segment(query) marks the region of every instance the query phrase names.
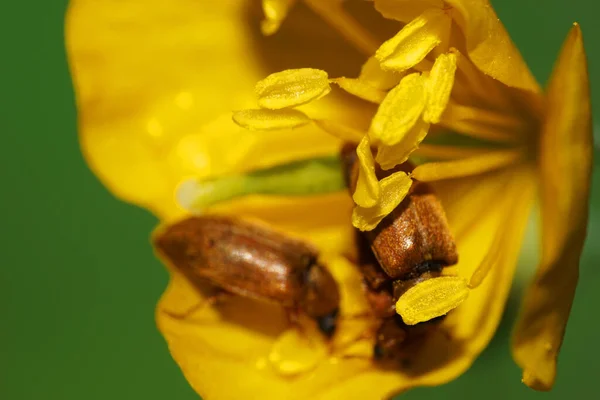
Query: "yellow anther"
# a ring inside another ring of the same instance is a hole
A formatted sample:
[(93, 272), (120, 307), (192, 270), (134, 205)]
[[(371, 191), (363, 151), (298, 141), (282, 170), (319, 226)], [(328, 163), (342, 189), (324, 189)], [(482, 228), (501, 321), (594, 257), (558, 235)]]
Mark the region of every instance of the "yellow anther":
[(403, 140), (406, 135), (413, 127), (420, 118), (427, 102), (427, 94), (425, 88), (426, 78), (417, 73), (413, 73), (404, 77), (398, 86), (391, 90), (380, 105), (376, 114), (372, 120), (369, 132), (371, 140), (376, 143), (380, 142), (386, 145), (391, 146), (396, 144)]
[(386, 96), (386, 92), (378, 89), (366, 83), (359, 79), (354, 79), (342, 77), (333, 80), (334, 83), (338, 84), (341, 88), (347, 92), (364, 100), (374, 103), (378, 104), (382, 102)]
[(361, 207), (371, 207), (375, 205), (380, 195), (380, 189), (375, 170), (375, 165), (369, 140), (367, 136), (364, 136), (356, 150), (359, 162), (359, 173), (356, 188), (353, 197), (354, 202)]
[(449, 101), (451, 92), (454, 84), (454, 80), (457, 63), (457, 55), (454, 53), (447, 53), (438, 56), (430, 72), (426, 85), (427, 93), (427, 104), (424, 111), (423, 118), (426, 122), (433, 123), (439, 123), (442, 114), (446, 108)]
[(443, 10), (436, 8), (429, 8), (419, 16), (406, 25), (397, 35), (383, 43), (377, 51), (375, 56), (380, 62), (383, 69), (400, 71), (404, 71), (414, 66), (420, 62), (437, 46), (448, 38), (451, 25), (451, 18)]
[(308, 68), (301, 68), (281, 71), (270, 75), (256, 84), (255, 91), (258, 97), (258, 103), (260, 107), (266, 108), (274, 110), (279, 109), (298, 106), (317, 99), (329, 93), (331, 89), (329, 84), (327, 72), (321, 70)]
[(409, 157), (413, 151), (417, 150), (419, 145), (427, 135), (430, 125), (421, 120), (419, 120), (407, 134), (403, 140), (393, 146), (380, 145), (375, 159), (382, 169), (387, 170), (391, 169), (405, 162)]
[(469, 296), (469, 290), (466, 281), (462, 278), (454, 276), (443, 276), (426, 280), (414, 286), (404, 293), (396, 303), (396, 311), (407, 325), (414, 325), (446, 314), (453, 309), (459, 306)]
[(357, 206), (353, 209), (352, 222), (355, 227), (362, 231), (369, 231), (374, 229), (381, 221), (386, 216), (398, 206), (406, 196), (412, 184), (412, 181), (405, 172), (397, 172), (383, 179), (379, 182), (381, 194), (380, 198), (375, 206), (368, 208)]
[(310, 118), (305, 114), (297, 110), (290, 109), (280, 110), (250, 109), (238, 111), (233, 114), (233, 121), (244, 128), (251, 130), (266, 130), (292, 128), (298, 127), (307, 124), (311, 122)]

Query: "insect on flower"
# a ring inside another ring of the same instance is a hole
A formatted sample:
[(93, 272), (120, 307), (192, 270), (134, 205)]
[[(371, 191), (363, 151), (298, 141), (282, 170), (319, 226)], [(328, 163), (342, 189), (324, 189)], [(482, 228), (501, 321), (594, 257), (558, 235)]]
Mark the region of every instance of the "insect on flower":
[[(399, 298), (410, 289), (426, 280), (440, 277), (444, 267), (458, 263), (457, 249), (446, 219), (442, 206), (429, 185), (417, 182), (412, 187), (408, 196), (372, 231), (356, 232), (356, 239), (358, 251), (358, 264), (364, 277), (364, 289), (374, 314), (379, 320), (374, 349), (374, 358), (383, 361), (404, 360), (413, 353), (427, 334), (443, 319), (443, 315), (430, 320), (410, 325), (404, 322), (396, 312), (396, 304)], [(348, 144), (342, 150), (342, 156), (345, 169), (345, 175), (349, 190), (354, 191), (358, 177), (358, 164), (354, 145)], [(394, 172), (378, 169), (378, 179), (382, 179)], [(411, 164), (405, 163), (398, 167), (407, 171), (411, 168)]]
[(293, 322), (295, 313), (301, 311), (316, 321), (323, 335), (330, 336), (334, 333), (339, 304), (339, 294), (337, 285), (328, 270), (317, 262), (318, 255), (315, 249), (309, 245), (258, 225), (231, 218), (215, 216), (196, 216), (184, 219), (166, 227), (164, 231), (158, 233), (155, 239), (156, 248), (193, 284), (207, 282), (224, 292), (258, 300), (274, 302), (284, 307)]

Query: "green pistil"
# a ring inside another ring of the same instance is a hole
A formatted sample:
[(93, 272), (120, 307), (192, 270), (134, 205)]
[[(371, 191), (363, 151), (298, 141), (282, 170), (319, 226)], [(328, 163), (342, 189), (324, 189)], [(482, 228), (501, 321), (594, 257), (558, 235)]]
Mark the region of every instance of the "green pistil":
[(302, 160), (241, 174), (230, 175), (206, 180), (191, 180), (182, 184), (178, 192), (178, 200), (183, 207), (195, 211), (199, 211), (215, 204), (241, 197), (254, 194), (288, 196), (306, 196), (330, 193), (345, 190), (345, 184), (341, 159), (335, 155)]

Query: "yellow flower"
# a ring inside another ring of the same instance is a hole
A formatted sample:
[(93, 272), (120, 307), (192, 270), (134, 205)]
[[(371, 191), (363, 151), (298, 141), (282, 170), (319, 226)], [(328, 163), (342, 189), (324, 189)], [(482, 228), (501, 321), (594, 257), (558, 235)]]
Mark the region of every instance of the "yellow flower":
[[(333, 344), (325, 342), (318, 334), (290, 329), (281, 308), (234, 297), (218, 308), (203, 307), (186, 320), (171, 319), (169, 313), (186, 311), (205, 298), (175, 271), (157, 309), (157, 322), (177, 363), (194, 389), (205, 398), (383, 398), (414, 386), (443, 384), (465, 371), (489, 342), (499, 322), (510, 287), (526, 220), (537, 190), (541, 196), (543, 237), (540, 268), (527, 296), (515, 335), (514, 356), (524, 372), (524, 382), (537, 389), (549, 389), (554, 381), (556, 361), (576, 284), (579, 258), (585, 235), (591, 161), (591, 128), (586, 63), (579, 27), (575, 26), (564, 45), (547, 92), (544, 96), (486, 0), (374, 0), (374, 6), (385, 19), (373, 12), (371, 2), (360, 2), (355, 11), (343, 8), (342, 0), (277, 0), (257, 2), (238, 0), (112, 1), (72, 0), (67, 19), (67, 46), (77, 94), (82, 147), (91, 168), (118, 197), (152, 210), (164, 223), (180, 217), (187, 212), (175, 201), (176, 187), (188, 180), (222, 176), (337, 152), (341, 139), (360, 142), (361, 173), (353, 222), (363, 229), (371, 229), (390, 211), (381, 205), (397, 204), (403, 199), (374, 178), (375, 161), (387, 169), (411, 157), (425, 160), (409, 175), (395, 175), (399, 185), (414, 179), (431, 181), (443, 203), (460, 253), (459, 275), (470, 278), (470, 295), (443, 323), (444, 335), (432, 335), (409, 369), (384, 371), (370, 361), (371, 341), (363, 335), (372, 321), (343, 318), (369, 310), (360, 288), (362, 278), (341, 254), (351, 251), (350, 200), (344, 192), (301, 198), (252, 196), (212, 207), (209, 211), (257, 218), (316, 244), (340, 286), (342, 316)], [(485, 143), (477, 147), (441, 145), (440, 127)], [(275, 128), (269, 131), (244, 131), (231, 121), (231, 110), (248, 110), (235, 115), (237, 123), (253, 129)], [(259, 110), (252, 89), (258, 81)], [(367, 56), (358, 78), (351, 77)], [(264, 77), (291, 67), (291, 71)], [(332, 82), (348, 93), (330, 87)], [(373, 159), (371, 145), (379, 150)]]

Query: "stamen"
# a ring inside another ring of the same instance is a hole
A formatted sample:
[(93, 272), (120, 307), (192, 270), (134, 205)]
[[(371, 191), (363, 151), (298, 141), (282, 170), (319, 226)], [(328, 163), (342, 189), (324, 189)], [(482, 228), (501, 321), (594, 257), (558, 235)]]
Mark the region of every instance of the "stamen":
[(516, 132), (527, 132), (528, 127), (523, 119), (513, 114), (500, 113), (487, 109), (465, 106), (450, 102), (448, 105), (451, 117), (460, 120), (470, 120), (496, 127), (500, 130), (507, 131), (514, 134)]
[(356, 150), (359, 162), (359, 173), (356, 188), (353, 197), (354, 202), (361, 207), (373, 207), (379, 198), (380, 194), (380, 190), (379, 183), (376, 176), (375, 169), (375, 165), (369, 140), (367, 136), (364, 136)]
[(332, 82), (338, 84), (342, 89), (351, 94), (362, 99), (373, 103), (380, 104), (384, 99), (387, 93), (376, 88), (364, 82), (359, 79), (354, 79), (342, 77), (331, 80)]
[(425, 11), (419, 16), (403, 27), (401, 31), (395, 36), (382, 44), (375, 54), (376, 58), (380, 61), (382, 68), (391, 70), (404, 71), (411, 68), (420, 62), (437, 46), (444, 40), (448, 40), (451, 24), (451, 19), (447, 13), (437, 8), (430, 8)]
[(342, 191), (345, 187), (343, 172), (340, 159), (338, 155), (296, 161), (246, 173), (224, 176), (214, 179), (196, 180), (192, 179), (184, 182), (179, 186), (176, 196), (179, 204), (189, 211), (200, 213), (212, 205), (237, 198), (254, 194), (292, 196), (305, 196)]
[(343, 124), (333, 120), (314, 120), (314, 122), (317, 126), (333, 136), (338, 138), (344, 141), (348, 141), (354, 143), (358, 143), (362, 140), (365, 135), (365, 133)]
[(431, 123), (438, 123), (442, 114), (446, 108), (449, 101), (451, 92), (454, 84), (454, 76), (456, 69), (456, 64), (457, 56), (453, 53), (448, 53), (438, 56), (430, 72), (426, 85), (428, 96), (426, 105), (423, 116), (424, 121)]
[(282, 23), (288, 14), (291, 7), (295, 4), (297, 0), (262, 0), (262, 6), (265, 18), (261, 23), (261, 30), (264, 35), (268, 36), (276, 33)]
[(242, 127), (251, 130), (271, 130), (278, 129), (293, 128), (308, 124), (312, 121), (307, 115), (300, 111), (292, 109), (273, 110), (263, 109), (249, 109), (238, 111), (233, 113), (233, 121)]
[(523, 120), (507, 114), (501, 114), (488, 110), (459, 105), (450, 101), (447, 106), (441, 118), (439, 124), (460, 134), (474, 138), (503, 143), (517, 143), (524, 139), (515, 133), (526, 133), (529, 128)]
[(398, 85), (404, 74), (394, 71), (384, 71), (381, 67), (378, 60), (374, 57), (370, 57), (363, 65), (358, 79), (371, 86), (382, 91), (386, 91)]
[(328, 79), (328, 74), (324, 71), (316, 69), (307, 68), (286, 70), (272, 74), (257, 83), (255, 87), (255, 91), (258, 97), (258, 103), (260, 107), (266, 108), (274, 110), (290, 107), (295, 107), (304, 104), (322, 97), (329, 93), (331, 89)]
[(394, 167), (403, 163), (407, 160), (413, 151), (417, 149), (419, 145), (427, 135), (430, 125), (421, 120), (420, 119), (405, 136), (402, 141), (395, 145), (391, 146), (382, 145), (378, 146), (377, 154), (375, 159), (382, 169), (387, 170), (394, 168)]
[(353, 209), (352, 220), (353, 226), (362, 231), (369, 231), (375, 228), (379, 223), (386, 216), (398, 206), (406, 196), (412, 184), (412, 181), (405, 172), (397, 172), (383, 179), (379, 182), (381, 194), (380, 199), (375, 206), (368, 208), (357, 206)]
[(425, 88), (426, 78), (417, 73), (413, 73), (404, 77), (398, 86), (391, 90), (379, 107), (377, 113), (373, 118), (370, 126), (369, 135), (374, 142), (381, 142), (386, 145), (390, 146), (398, 143), (403, 140), (406, 135), (420, 118), (427, 101), (427, 94)]
[(457, 65), (458, 69), (457, 80), (461, 86), (468, 86), (467, 92), (472, 92), (475, 96), (474, 103), (488, 103), (496, 108), (500, 110), (512, 109), (511, 100), (507, 97), (505, 92), (501, 90), (498, 82), (482, 73), (470, 60), (470, 59), (457, 51), (458, 56)]
[(396, 311), (407, 325), (414, 325), (446, 314), (453, 309), (459, 306), (469, 296), (469, 292), (465, 279), (454, 276), (443, 276), (426, 280), (415, 285), (402, 295), (396, 304)]
[(414, 151), (413, 155), (430, 159), (443, 160), (452, 160), (477, 156), (488, 153), (494, 149), (483, 147), (466, 147), (443, 145), (422, 144)]
[(463, 177), (480, 174), (514, 164), (523, 158), (523, 152), (519, 149), (512, 150), (492, 151), (481, 155), (454, 161), (438, 162), (427, 163), (416, 167), (411, 174), (413, 178), (424, 182), (428, 182), (446, 179)]
[(340, 32), (341, 35), (354, 45), (366, 55), (370, 56), (375, 52), (379, 44), (378, 40), (374, 37), (361, 25), (345, 12), (341, 4), (344, 0), (303, 0), (307, 5), (325, 21)]
[(514, 136), (508, 136), (506, 131), (500, 130), (495, 127), (482, 124), (477, 121), (469, 121), (465, 120), (461, 121), (457, 120), (445, 119), (444, 115), (439, 125), (462, 135), (477, 139), (502, 143), (518, 143), (519, 138)]

